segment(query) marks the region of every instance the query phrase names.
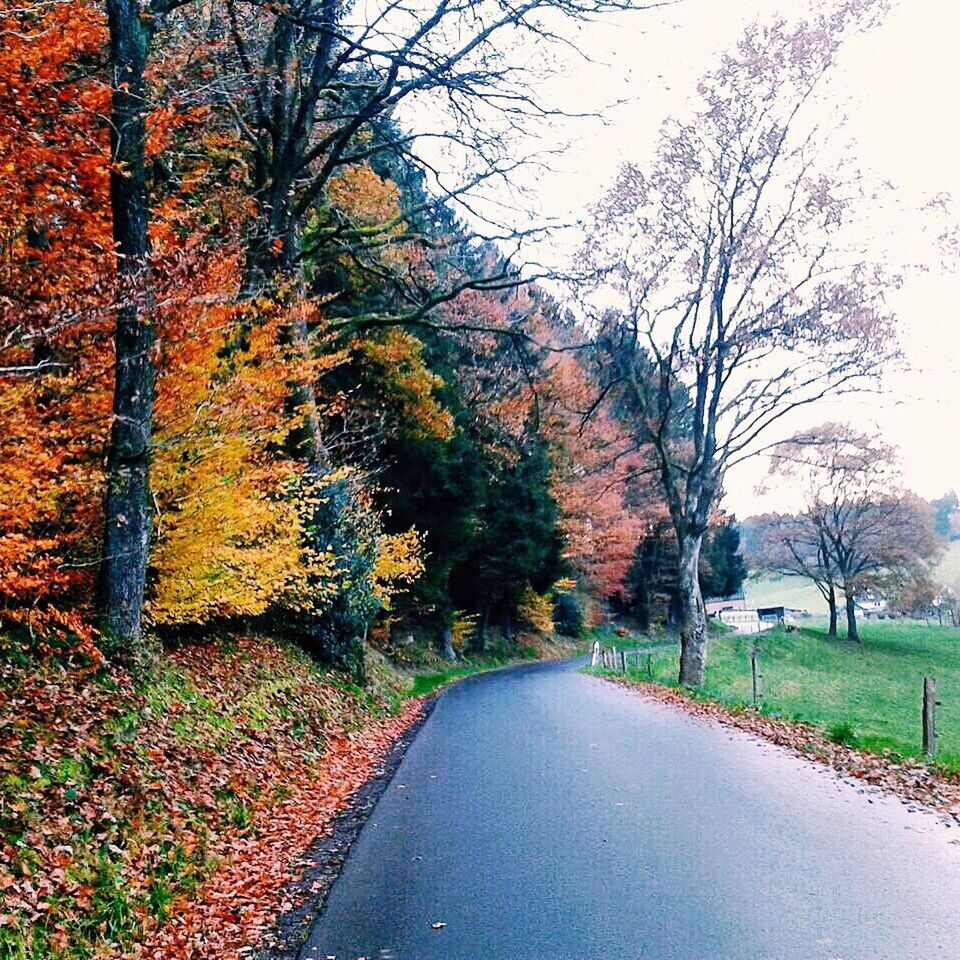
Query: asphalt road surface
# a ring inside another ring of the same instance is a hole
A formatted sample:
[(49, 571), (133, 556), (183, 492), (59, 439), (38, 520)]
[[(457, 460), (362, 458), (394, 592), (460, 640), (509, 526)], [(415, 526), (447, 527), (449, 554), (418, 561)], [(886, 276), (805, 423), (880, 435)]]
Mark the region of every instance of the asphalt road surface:
[(624, 960), (899, 960), (960, 959), (960, 830), (874, 790), (839, 780), (827, 770), (737, 731), (697, 719), (580, 672), (570, 663), (527, 667), (471, 679), (447, 691), (422, 729), (354, 847), (301, 956), (342, 960)]

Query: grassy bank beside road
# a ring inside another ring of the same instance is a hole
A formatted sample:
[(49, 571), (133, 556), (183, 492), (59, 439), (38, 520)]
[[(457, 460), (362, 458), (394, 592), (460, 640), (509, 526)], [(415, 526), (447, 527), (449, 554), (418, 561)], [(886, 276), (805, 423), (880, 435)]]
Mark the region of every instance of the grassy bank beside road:
[[(881, 622), (862, 625), (862, 645), (827, 639), (824, 630), (805, 629), (789, 632), (779, 629), (757, 636), (722, 635), (710, 643), (705, 684), (697, 695), (735, 707), (750, 705), (753, 696), (749, 653), (755, 643), (759, 646), (764, 713), (816, 724), (834, 738), (864, 750), (891, 753), (906, 757), (920, 757), (922, 681), (924, 674), (938, 679), (939, 766), (960, 774), (960, 630), (897, 622)], [(676, 686), (677, 654), (672, 651), (653, 656), (653, 681), (665, 685)]]

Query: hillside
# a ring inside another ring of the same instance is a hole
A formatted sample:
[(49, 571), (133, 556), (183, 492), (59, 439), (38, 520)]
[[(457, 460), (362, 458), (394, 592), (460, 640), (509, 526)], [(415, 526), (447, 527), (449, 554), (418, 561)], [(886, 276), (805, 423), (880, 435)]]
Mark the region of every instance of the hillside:
[[(811, 581), (798, 576), (786, 575), (761, 574), (751, 576), (745, 581), (743, 591), (748, 604), (753, 607), (781, 605), (807, 610), (815, 617), (826, 616), (828, 612), (826, 602)], [(953, 541), (947, 547), (937, 566), (937, 575), (941, 583), (956, 588), (960, 583), (960, 541)]]
[(826, 602), (811, 581), (798, 576), (780, 576), (768, 574), (757, 576), (751, 576), (744, 583), (744, 594), (749, 606), (754, 607), (783, 605), (789, 607), (808, 610), (813, 616), (825, 616), (828, 612)]

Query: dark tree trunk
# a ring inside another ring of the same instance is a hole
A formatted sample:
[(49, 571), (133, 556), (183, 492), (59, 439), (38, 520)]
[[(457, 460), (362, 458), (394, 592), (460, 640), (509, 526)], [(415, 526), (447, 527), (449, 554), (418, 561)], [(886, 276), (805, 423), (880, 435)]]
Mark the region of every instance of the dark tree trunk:
[(834, 585), (830, 584), (828, 590), (827, 599), (829, 611), (829, 621), (828, 636), (832, 638), (836, 638), (838, 634), (838, 616), (836, 592)]
[(502, 626), (504, 633), (504, 637), (507, 642), (512, 643), (515, 638), (509, 600), (503, 601), (502, 616)]
[(857, 624), (854, 591), (850, 588), (846, 586), (844, 590), (845, 596), (845, 603), (847, 623), (847, 639), (856, 642), (860, 641)]
[(483, 614), (480, 622), (478, 634), (478, 648), (481, 653), (486, 653), (489, 648), (489, 628), (492, 604), (492, 600), (488, 599), (483, 608)]
[(688, 534), (680, 538), (680, 553), (679, 582), (681, 603), (680, 618), (680, 659), (679, 682), (685, 686), (698, 686), (703, 683), (706, 663), (706, 646), (707, 632), (705, 610), (699, 582), (699, 558), (703, 535)]
[(142, 636), (141, 625), (151, 525), (149, 474), (155, 377), (148, 230), (148, 208), (145, 169), (145, 119), (144, 77), (149, 37), (138, 0), (107, 0), (112, 71), (111, 146), (114, 165), (110, 180), (113, 233), (117, 248), (121, 300), (117, 313), (115, 339), (115, 378), (112, 427), (107, 456), (107, 485), (105, 501), (104, 557), (100, 572), (97, 603), (106, 649), (111, 655), (134, 667), (146, 665), (150, 655)]

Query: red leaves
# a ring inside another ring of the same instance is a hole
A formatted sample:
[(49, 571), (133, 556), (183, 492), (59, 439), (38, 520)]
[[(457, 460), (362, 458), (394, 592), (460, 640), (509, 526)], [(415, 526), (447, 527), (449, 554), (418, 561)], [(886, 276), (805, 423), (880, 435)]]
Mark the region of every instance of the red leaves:
[(317, 838), (323, 835), (350, 795), (375, 774), (385, 754), (420, 712), (420, 703), (411, 702), (400, 715), (349, 736), (339, 733), (328, 738), (326, 751), (318, 764), (303, 763), (283, 772), (296, 785), (293, 795), (278, 805), (258, 804), (254, 817), (254, 835), (246, 839), (225, 833), (208, 851), (221, 860), (221, 865), (196, 898), (183, 903), (173, 918), (128, 955), (167, 960), (174, 958), (240, 957), (242, 947), (260, 944), (275, 925), (277, 914), (294, 906), (285, 889), (296, 876), (297, 862)]
[(157, 675), (138, 691), (120, 670), (85, 676), (55, 667), (3, 668), (0, 678), (0, 818), (6, 838), (0, 874), (6, 924), (26, 934), (32, 927), (51, 954), (63, 944), (104, 957), (228, 957), (265, 936), (282, 905), (298, 859), (358, 788), (378, 767), (385, 753), (420, 710), (413, 702), (398, 716), (379, 720), (374, 701), (360, 700), (334, 686), (298, 652), (263, 639), (241, 638), (220, 646), (188, 647), (164, 658)]

